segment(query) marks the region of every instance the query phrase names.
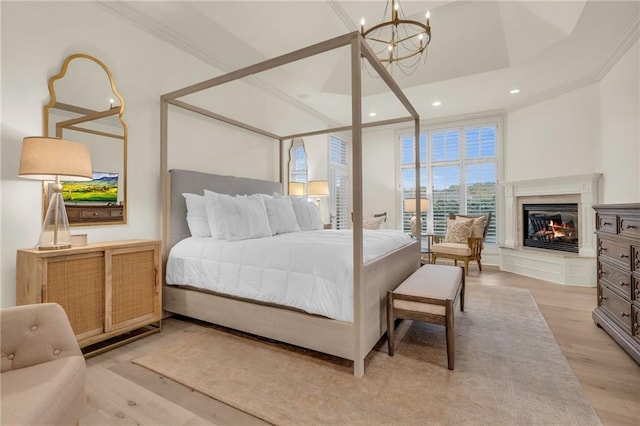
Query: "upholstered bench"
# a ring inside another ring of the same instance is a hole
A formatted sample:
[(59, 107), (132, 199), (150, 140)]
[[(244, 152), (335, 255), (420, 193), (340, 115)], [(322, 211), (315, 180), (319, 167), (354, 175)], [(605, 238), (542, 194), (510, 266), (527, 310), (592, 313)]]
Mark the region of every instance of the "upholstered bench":
[(464, 312), (465, 280), (465, 272), (463, 267), (427, 264), (418, 269), (394, 290), (388, 292), (387, 304), (388, 310), (388, 347), (390, 356), (394, 355), (394, 340), (395, 318), (407, 319), (443, 325), (446, 327), (446, 340), (448, 368), (453, 371), (455, 350), (454, 341), (454, 305), (460, 294), (460, 309)]

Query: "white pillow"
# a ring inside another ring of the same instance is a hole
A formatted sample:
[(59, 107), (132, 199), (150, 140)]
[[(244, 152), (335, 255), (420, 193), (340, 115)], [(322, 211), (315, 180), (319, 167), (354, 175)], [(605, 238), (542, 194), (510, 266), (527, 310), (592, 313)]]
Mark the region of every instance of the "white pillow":
[(186, 218), (189, 229), (192, 236), (202, 238), (211, 236), (205, 203), (205, 197), (201, 195), (189, 193), (184, 193), (182, 194), (185, 199), (187, 211), (187, 216)]
[(233, 241), (270, 236), (272, 235), (272, 231), (270, 227), (263, 197), (260, 195), (248, 195), (250, 196), (222, 197), (218, 198), (220, 209), (225, 226), (227, 241)]
[(263, 199), (265, 204), (270, 227), (273, 233), (276, 234), (300, 231), (292, 204), (291, 200), (288, 198), (280, 197), (276, 198), (265, 195)]
[(325, 229), (317, 207), (314, 203), (304, 201), (302, 198), (295, 198), (291, 197), (294, 212), (296, 217), (297, 223), (301, 231), (318, 230)]
[(216, 239), (226, 239), (226, 230), (224, 221), (222, 216), (221, 205), (221, 199), (231, 199), (232, 197), (226, 194), (220, 194), (212, 191), (204, 190), (204, 195), (206, 212), (209, 229), (212, 237)]
[(382, 229), (383, 227), (384, 218), (383, 216), (375, 217), (375, 216), (371, 214), (369, 215), (365, 215), (363, 218), (363, 229), (376, 230)]

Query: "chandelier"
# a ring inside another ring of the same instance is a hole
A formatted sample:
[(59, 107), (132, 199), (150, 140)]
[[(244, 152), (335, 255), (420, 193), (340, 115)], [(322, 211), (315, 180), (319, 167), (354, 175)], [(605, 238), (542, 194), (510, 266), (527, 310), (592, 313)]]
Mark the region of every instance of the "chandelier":
[[(430, 17), (429, 11), (426, 12), (425, 23), (407, 19), (401, 16), (399, 2), (395, 0), (391, 0), (391, 19), (380, 23), (365, 31), (365, 21), (362, 17), (360, 32), (362, 36), (369, 44), (380, 62), (389, 67), (394, 65), (406, 74), (413, 73), (421, 59), (426, 60), (426, 49), (431, 40)], [(388, 0), (383, 16), (387, 16), (389, 7)]]

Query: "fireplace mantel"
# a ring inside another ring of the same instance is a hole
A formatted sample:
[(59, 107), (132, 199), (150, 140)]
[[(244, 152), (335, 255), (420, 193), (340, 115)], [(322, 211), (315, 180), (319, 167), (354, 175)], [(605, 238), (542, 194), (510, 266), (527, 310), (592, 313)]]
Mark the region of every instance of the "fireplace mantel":
[[(598, 184), (601, 174), (592, 174), (507, 182), (503, 184), (504, 194), (504, 221), (502, 229), (504, 234), (501, 247), (501, 268), (508, 271), (565, 284), (595, 286), (595, 264), (596, 240), (594, 235), (595, 227), (595, 214), (591, 206), (598, 204)], [(578, 254), (546, 253), (542, 250), (522, 248), (522, 202), (542, 199), (547, 200), (571, 200), (578, 203), (580, 245)]]

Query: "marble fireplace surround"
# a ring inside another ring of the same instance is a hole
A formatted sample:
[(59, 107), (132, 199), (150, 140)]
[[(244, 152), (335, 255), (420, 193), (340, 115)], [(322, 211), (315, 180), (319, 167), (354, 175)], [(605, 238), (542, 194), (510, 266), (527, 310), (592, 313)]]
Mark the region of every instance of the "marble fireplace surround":
[[(596, 286), (596, 268), (595, 255), (596, 251), (595, 226), (595, 213), (591, 206), (598, 204), (598, 184), (601, 174), (582, 175), (507, 182), (504, 185), (505, 212), (503, 232), (505, 236), (501, 251), (501, 269), (519, 274), (533, 277), (561, 284), (584, 286)], [(522, 205), (531, 203), (577, 203), (579, 219), (579, 254), (557, 251), (523, 247), (523, 230)]]

